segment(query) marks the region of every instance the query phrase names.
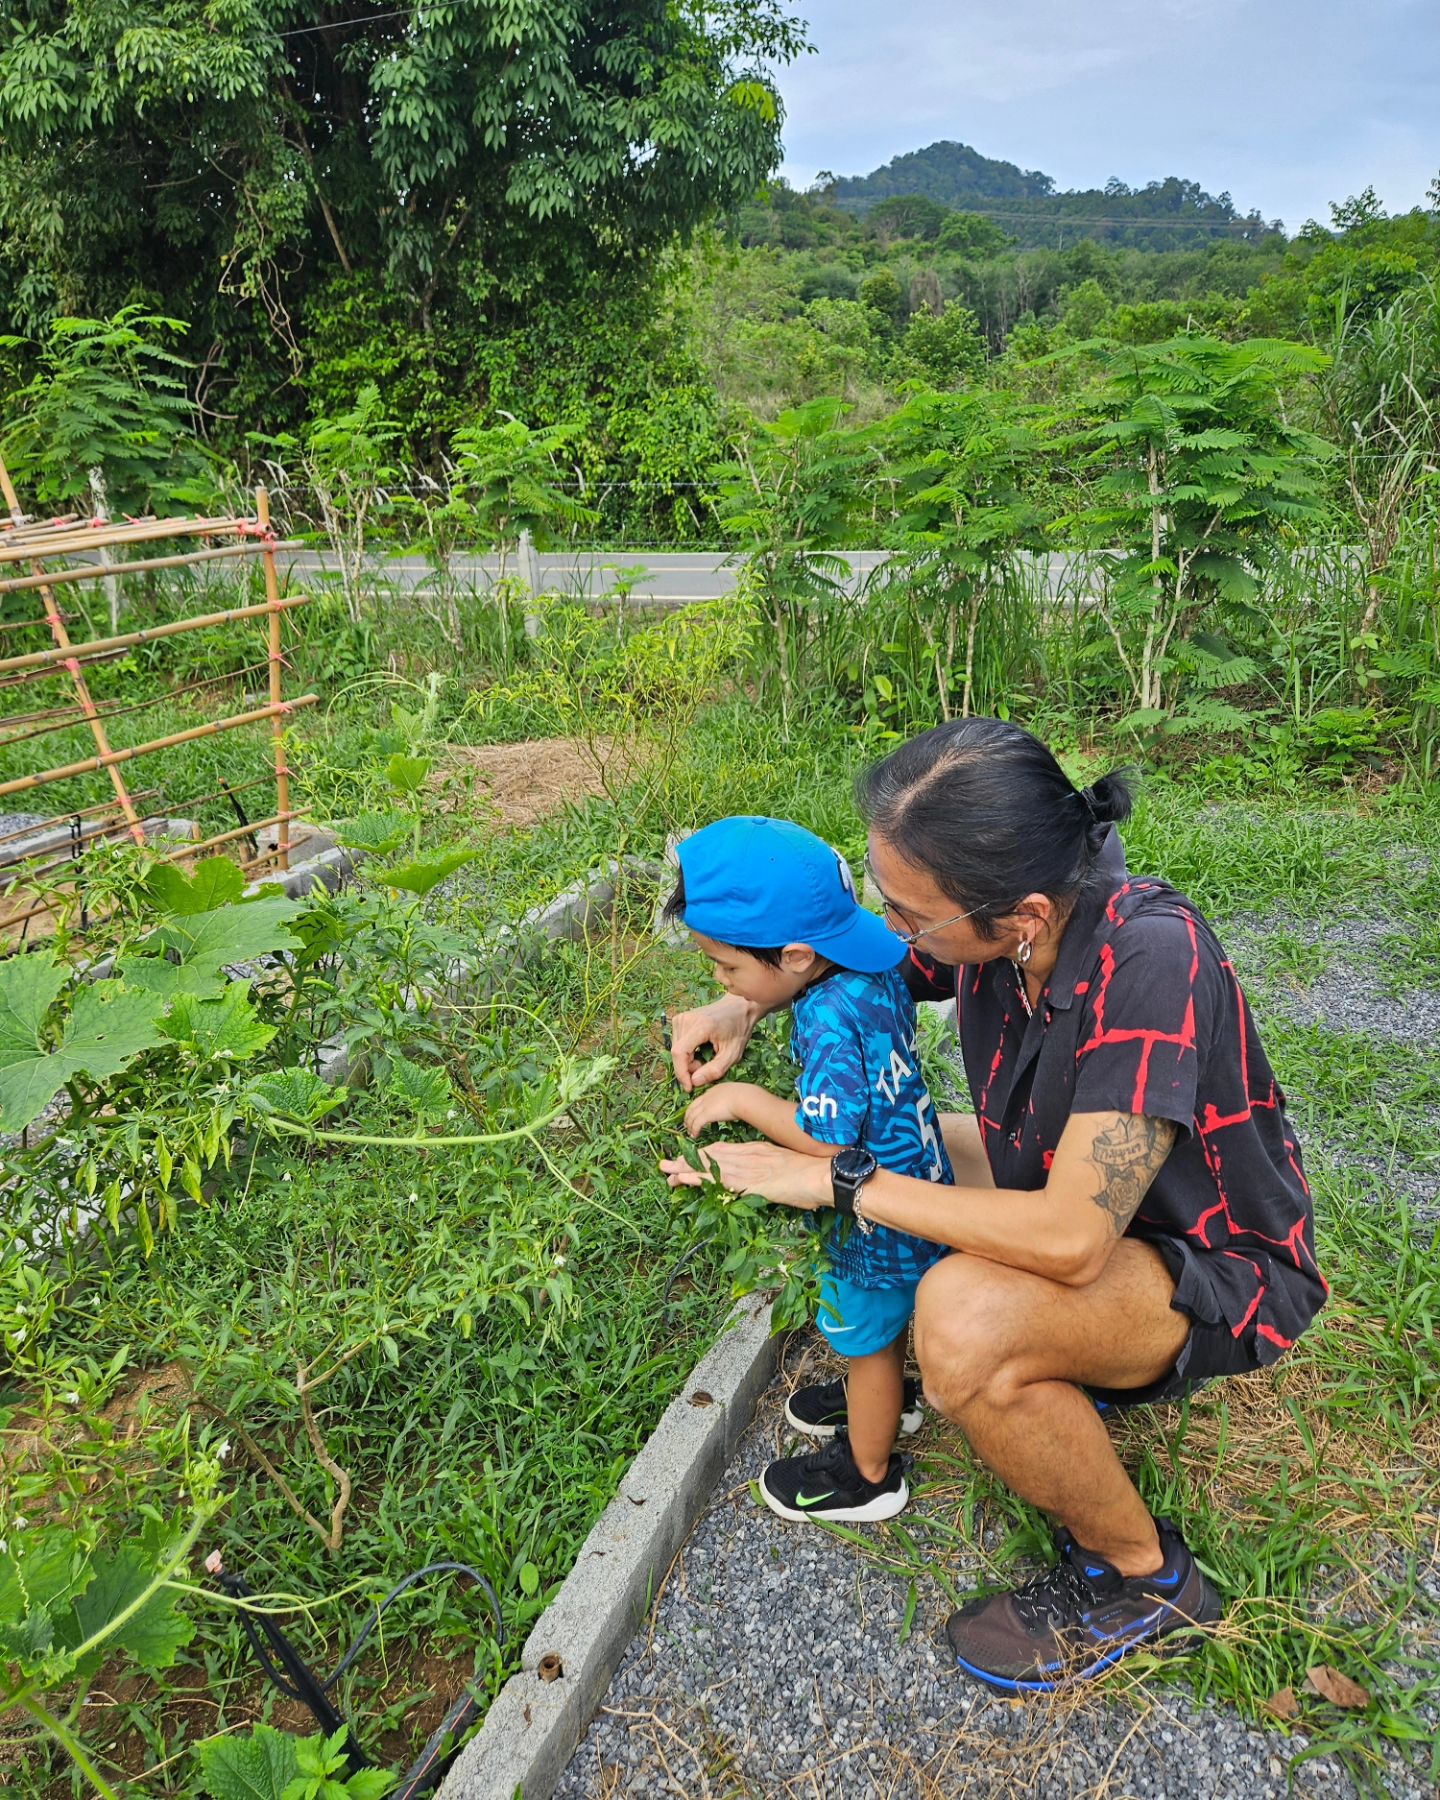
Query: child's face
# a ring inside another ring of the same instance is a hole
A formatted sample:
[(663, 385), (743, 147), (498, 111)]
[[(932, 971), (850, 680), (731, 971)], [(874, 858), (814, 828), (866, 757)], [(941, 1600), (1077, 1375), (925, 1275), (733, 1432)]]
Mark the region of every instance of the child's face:
[(780, 967), (771, 967), (747, 952), (692, 931), (691, 936), (698, 950), (710, 960), (717, 980), (727, 993), (767, 1008), (776, 1008), (789, 1003), (816, 974), (822, 961), (808, 945), (794, 944), (784, 946)]

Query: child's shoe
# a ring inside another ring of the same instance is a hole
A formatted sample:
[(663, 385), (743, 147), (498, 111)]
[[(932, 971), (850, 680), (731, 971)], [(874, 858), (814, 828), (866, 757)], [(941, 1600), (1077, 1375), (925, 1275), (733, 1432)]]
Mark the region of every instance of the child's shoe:
[[(817, 1439), (829, 1439), (849, 1425), (846, 1386), (843, 1378), (798, 1388), (789, 1396), (785, 1409), (785, 1417), (793, 1427)], [(916, 1379), (906, 1376), (899, 1429), (902, 1436), (914, 1435), (924, 1424), (924, 1414), (920, 1407), (919, 1385)]]
[(901, 1458), (892, 1452), (883, 1481), (869, 1482), (854, 1463), (847, 1433), (841, 1427), (822, 1450), (771, 1462), (759, 1479), (759, 1489), (766, 1504), (781, 1517), (794, 1521), (823, 1520), (852, 1523), (884, 1520), (899, 1514), (908, 1503), (909, 1492)]

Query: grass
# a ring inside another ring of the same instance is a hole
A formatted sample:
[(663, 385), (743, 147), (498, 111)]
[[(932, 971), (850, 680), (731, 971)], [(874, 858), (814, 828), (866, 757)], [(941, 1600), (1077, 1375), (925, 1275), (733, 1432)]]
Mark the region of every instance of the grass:
[[(288, 1622), (318, 1665), (331, 1663), (367, 1601), (420, 1561), (447, 1554), (480, 1567), (500, 1592), (512, 1651), (497, 1656), (482, 1603), (461, 1586), (427, 1586), (409, 1597), (342, 1693), (367, 1738), (398, 1764), (434, 1720), (410, 1700), (421, 1686), (444, 1699), (472, 1675), (494, 1686), (656, 1417), (714, 1331), (727, 1299), (713, 1262), (699, 1256), (666, 1302), (666, 1282), (687, 1239), (653, 1164), (677, 1133), (680, 1109), (654, 1030), (655, 1013), (693, 989), (692, 961), (646, 945), (647, 910), (637, 905), (606, 938), (510, 971), (504, 1000), (541, 1015), (569, 1048), (614, 1051), (622, 1065), (544, 1144), (434, 1159), (410, 1150), (260, 1150), (147, 1261), (121, 1243), (109, 1261), (77, 1260), (52, 1345), (87, 1361), (88, 1448), (61, 1432), (15, 1487), (45, 1504), (92, 1504), (96, 1443), (104, 1450), (104, 1506), (134, 1522), (174, 1491), (183, 1413), (196, 1440), (231, 1438), (230, 1501), (216, 1540), (255, 1587), (306, 1598)], [(1305, 1730), (1365, 1777), (1426, 1724), (1418, 1692), (1437, 1675), (1433, 1651), (1406, 1640), (1439, 1526), (1435, 1261), (1440, 1244), (1342, 1157), (1356, 1147), (1398, 1169), (1431, 1167), (1440, 1056), (1288, 1022), (1264, 1009), (1263, 1032), (1306, 1138), (1333, 1154), (1311, 1158), (1335, 1303), (1278, 1370), (1210, 1390), (1177, 1413), (1121, 1421), (1120, 1442), (1153, 1499), (1187, 1521), (1233, 1604), (1226, 1627), (1201, 1649), (1162, 1664), (1131, 1665), (1106, 1687), (1139, 1717), (1168, 1686), (1185, 1685), (1256, 1717), (1269, 1695), (1326, 1659), (1374, 1687), (1376, 1707), (1351, 1721), (1303, 1698)], [(1218, 804), (1194, 784), (1160, 777), (1148, 784), (1126, 836), (1132, 867), (1162, 872), (1218, 921), (1279, 912), (1291, 922), (1263, 939), (1262, 983), (1311, 985), (1337, 955), (1322, 927), (1335, 916), (1394, 918), (1393, 953), (1421, 980), (1435, 967), (1436, 875), (1396, 892), (1405, 851), (1440, 851), (1440, 807), (1412, 796)], [(770, 812), (809, 824), (857, 861), (862, 840), (849, 778), (876, 743), (830, 719), (787, 735), (767, 713), (738, 698), (701, 714), (661, 788), (641, 807), (590, 800), (522, 833), (490, 833), (461, 812), (444, 823), (480, 851), (442, 921), (470, 944), (613, 853), (616, 843), (656, 856), (668, 832), (730, 812)], [(307, 1719), (266, 1695), (227, 1615), (196, 1606), (197, 1637), (179, 1667), (158, 1681), (113, 1671), (83, 1723), (118, 1769), (170, 1800), (195, 1794), (190, 1742), (264, 1714), (302, 1731)], [(911, 1591), (955, 1598), (975, 1575), (999, 1581), (1046, 1546), (1044, 1524), (997, 1489), (953, 1435), (930, 1433), (920, 1513), (854, 1539)], [(370, 683), (296, 733), (301, 789), (320, 810), (348, 810), (390, 691)], [(480, 1011), (445, 1022), (450, 1053), (501, 1097), (543, 1073), (545, 1045), (509, 1018)], [(353, 1482), (339, 1555), (328, 1554), (302, 1512), (324, 1521), (336, 1502), (336, 1480), (308, 1446), (295, 1377), (361, 1338), (366, 1344), (323, 1388), (316, 1415), (328, 1453)], [(237, 734), (203, 741), (159, 770), (176, 793), (264, 763), (264, 742)], [(731, 1746), (711, 1740), (703, 1758), (707, 1792), (743, 1792)], [(1010, 1746), (1016, 1791), (1049, 1749), (1040, 1722)], [(117, 666), (96, 676), (111, 699), (149, 675)], [(346, 1124), (385, 1124), (381, 1099), (359, 1098)], [(420, 636), (404, 674), (421, 675), (443, 650)], [(190, 723), (197, 703), (165, 700), (157, 717)], [(466, 699), (459, 680), (444, 691), (452, 721)], [(329, 618), (331, 650), (349, 641)]]

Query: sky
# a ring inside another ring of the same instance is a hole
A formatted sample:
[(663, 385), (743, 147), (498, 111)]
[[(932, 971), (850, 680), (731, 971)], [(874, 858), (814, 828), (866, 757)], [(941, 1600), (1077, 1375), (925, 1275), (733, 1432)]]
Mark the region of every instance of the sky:
[(1388, 211), (1419, 205), (1440, 168), (1440, 0), (882, 0), (793, 0), (817, 49), (777, 76), (786, 107), (784, 175), (797, 187), (808, 186), (820, 170), (863, 175), (900, 154), (945, 138), (969, 144), (983, 154), (1049, 173), (1061, 189), (1100, 187), (1112, 176), (1134, 186), (1175, 174), (1297, 230), (1310, 216), (1329, 223), (1328, 205), (1373, 185)]

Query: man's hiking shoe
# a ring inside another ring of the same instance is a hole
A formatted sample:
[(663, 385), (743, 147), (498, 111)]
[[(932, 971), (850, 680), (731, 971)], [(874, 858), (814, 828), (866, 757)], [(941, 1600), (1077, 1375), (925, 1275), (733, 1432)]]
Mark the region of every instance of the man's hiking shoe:
[(1223, 1604), (1170, 1521), (1156, 1520), (1165, 1562), (1157, 1573), (1128, 1579), (1101, 1557), (1081, 1548), (1067, 1533), (1057, 1536), (1058, 1564), (1017, 1589), (972, 1600), (950, 1616), (945, 1631), (960, 1668), (990, 1686), (1005, 1691), (1047, 1692), (1100, 1673), (1127, 1653), (1189, 1626), (1212, 1623), (1222, 1618)]
[[(849, 1425), (846, 1386), (843, 1379), (797, 1388), (788, 1398), (784, 1414), (793, 1427), (815, 1438), (828, 1439)], [(919, 1431), (924, 1421), (919, 1399), (919, 1383), (908, 1376), (905, 1380), (899, 1429), (901, 1435), (912, 1435)]]
[(900, 1456), (892, 1453), (884, 1480), (877, 1483), (868, 1481), (855, 1465), (846, 1433), (842, 1428), (821, 1450), (772, 1462), (761, 1475), (758, 1486), (765, 1502), (776, 1514), (791, 1521), (824, 1520), (849, 1523), (878, 1521), (894, 1517), (908, 1504), (909, 1492)]

